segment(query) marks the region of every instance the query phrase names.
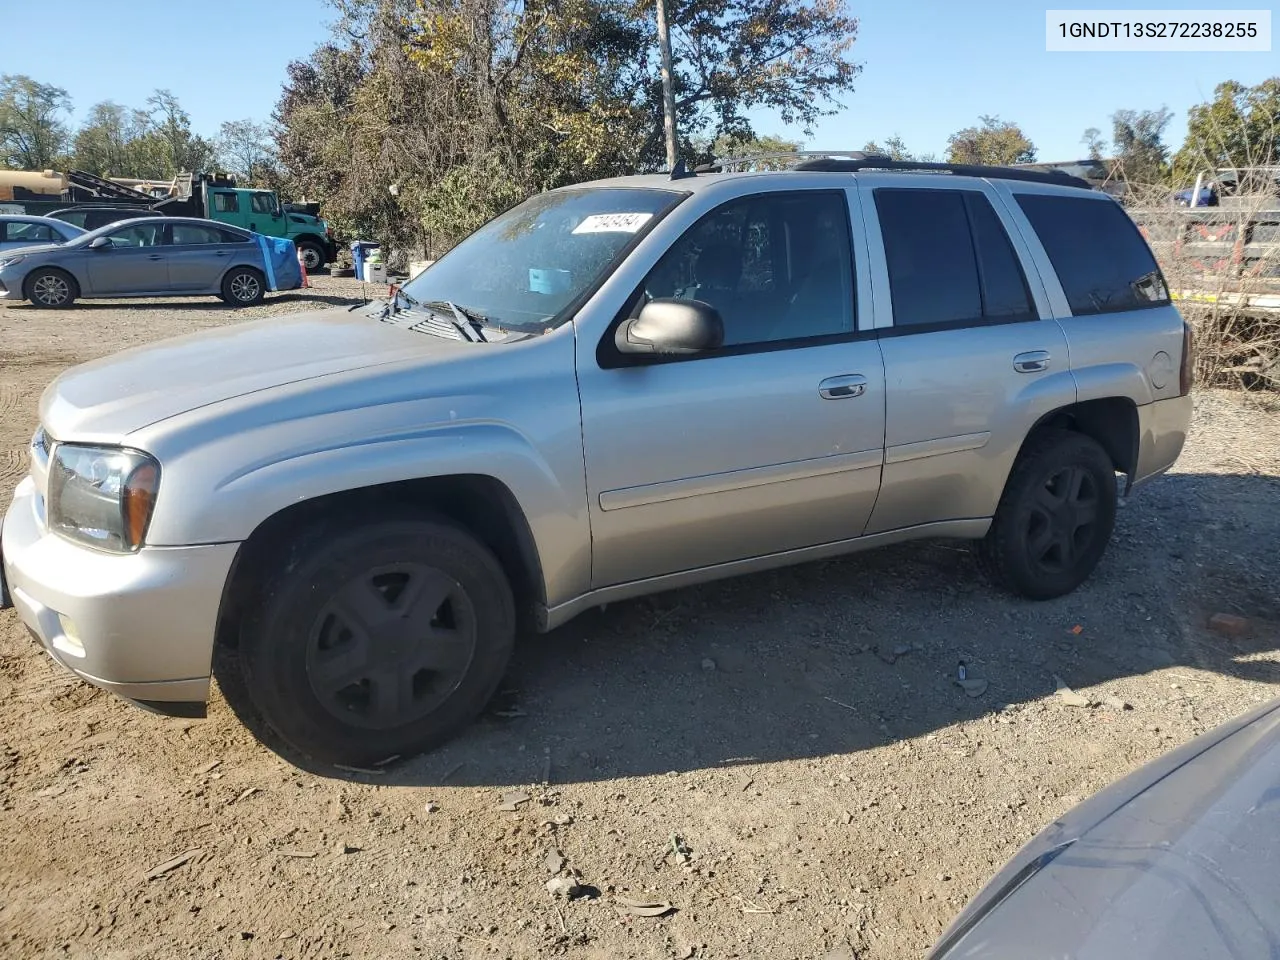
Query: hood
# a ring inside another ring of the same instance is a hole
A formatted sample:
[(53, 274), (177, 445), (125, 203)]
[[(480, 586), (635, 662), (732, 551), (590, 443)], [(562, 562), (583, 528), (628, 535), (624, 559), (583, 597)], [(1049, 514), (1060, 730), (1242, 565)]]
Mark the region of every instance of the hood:
[(1251, 958), (1280, 956), (1280, 710), (1279, 699), (1210, 732), (1142, 768), (1064, 815), (1027, 845), (970, 904), (943, 937), (931, 960), (1024, 960), (1029, 956), (1078, 960), (1163, 960), (1167, 958)]
[(66, 250), (66, 244), (41, 244), (30, 246), (0, 249), (0, 259), (8, 259), (19, 255), (24, 256), (44, 254)]
[(416, 332), (378, 320), (368, 305), (352, 310), (344, 307), (223, 327), (154, 343), (71, 368), (51, 383), (40, 400), (40, 422), (58, 440), (114, 442), (133, 431), (196, 408), (283, 385), (384, 364), (465, 350), (477, 345)]

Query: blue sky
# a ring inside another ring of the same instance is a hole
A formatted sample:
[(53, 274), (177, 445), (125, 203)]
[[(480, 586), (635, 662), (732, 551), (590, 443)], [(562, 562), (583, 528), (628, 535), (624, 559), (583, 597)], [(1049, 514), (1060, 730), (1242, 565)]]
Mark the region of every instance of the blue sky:
[[(1216, 83), (1232, 78), (1250, 84), (1280, 73), (1280, 54), (1270, 53), (1049, 53), (1044, 50), (1044, 9), (1072, 6), (1065, 0), (1042, 4), (1003, 0), (973, 3), (908, 0), (846, 0), (861, 23), (854, 56), (865, 68), (854, 93), (844, 98), (838, 115), (821, 119), (807, 145), (820, 149), (858, 149), (868, 140), (899, 134), (913, 151), (944, 153), (947, 135), (989, 113), (1018, 123), (1036, 145), (1041, 161), (1082, 157), (1081, 134), (1089, 125), (1108, 130), (1110, 113), (1120, 108), (1149, 109), (1167, 105), (1176, 114), (1166, 139), (1176, 147), (1183, 140), (1187, 107), (1209, 98)], [(78, 114), (103, 98), (138, 107), (157, 86), (173, 90), (189, 113), (198, 132), (213, 136), (224, 119), (266, 119), (277, 99), (288, 61), (306, 56), (327, 34), (333, 12), (323, 0), (222, 0), (202, 8), (218, 16), (218, 26), (196, 27), (201, 6), (164, 0), (66, 0), (58, 6), (59, 36), (50, 38), (48, 5), (7, 0), (0, 54), (0, 72), (23, 73), (68, 89)], [(1258, 0), (1222, 4), (1165, 2), (1147, 8), (1176, 9), (1262, 7)], [(802, 136), (766, 113), (755, 114), (758, 132)], [(1140, 6), (1111, 0), (1110, 6)]]

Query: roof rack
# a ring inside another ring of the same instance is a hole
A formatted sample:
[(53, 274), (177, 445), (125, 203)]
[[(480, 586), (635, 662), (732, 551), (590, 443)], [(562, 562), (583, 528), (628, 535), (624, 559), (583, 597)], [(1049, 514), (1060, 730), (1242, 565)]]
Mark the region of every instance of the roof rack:
[(723, 172), (739, 172), (765, 162), (775, 162), (800, 158), (821, 158), (840, 157), (854, 159), (860, 159), (870, 156), (862, 151), (790, 151), (774, 153), (750, 155), (732, 158), (719, 158), (695, 168), (695, 173)]
[(946, 163), (908, 160), (895, 160), (887, 156), (857, 151), (840, 152), (832, 151), (802, 151), (792, 153), (763, 155), (716, 161), (696, 168), (696, 172), (739, 172), (739, 168), (765, 161), (778, 161), (788, 159), (801, 159), (789, 169), (811, 172), (856, 172), (862, 170), (894, 170), (950, 173), (956, 175), (1044, 183), (1092, 190), (1092, 185), (1084, 179), (1067, 174), (1059, 170), (1038, 170), (1009, 166)]

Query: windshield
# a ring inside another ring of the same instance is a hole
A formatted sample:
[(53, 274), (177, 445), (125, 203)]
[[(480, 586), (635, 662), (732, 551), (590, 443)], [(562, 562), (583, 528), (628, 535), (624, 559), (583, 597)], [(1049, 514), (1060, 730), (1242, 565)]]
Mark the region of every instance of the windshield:
[(421, 304), (448, 302), (491, 325), (540, 330), (558, 325), (567, 319), (567, 309), (617, 263), (627, 245), (670, 210), (685, 195), (671, 191), (635, 188), (592, 188), (540, 194), (487, 223), (403, 287), (404, 294)]

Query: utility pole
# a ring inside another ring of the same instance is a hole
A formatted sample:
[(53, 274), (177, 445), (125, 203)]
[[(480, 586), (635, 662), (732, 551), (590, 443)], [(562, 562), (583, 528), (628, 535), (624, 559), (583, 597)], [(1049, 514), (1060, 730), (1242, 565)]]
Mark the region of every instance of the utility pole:
[(677, 147), (675, 105), (672, 75), (672, 62), (670, 40), (666, 11), (666, 0), (656, 0), (656, 16), (658, 36), (661, 58), (661, 74), (664, 109), (664, 126), (667, 164), (668, 170), (674, 170), (677, 158)]

